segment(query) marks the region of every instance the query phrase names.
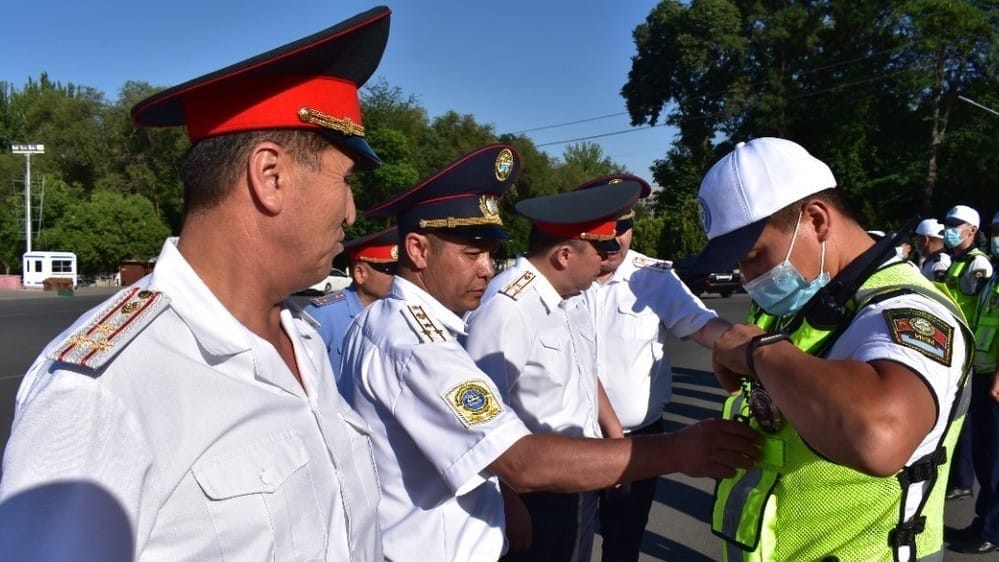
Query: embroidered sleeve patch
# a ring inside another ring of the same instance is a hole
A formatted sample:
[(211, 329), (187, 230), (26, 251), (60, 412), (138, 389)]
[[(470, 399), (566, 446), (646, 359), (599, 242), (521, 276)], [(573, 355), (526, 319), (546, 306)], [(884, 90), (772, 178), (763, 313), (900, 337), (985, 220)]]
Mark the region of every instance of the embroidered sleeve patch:
[(501, 402), (493, 395), (488, 384), (481, 380), (472, 380), (464, 382), (453, 387), (442, 396), (448, 406), (460, 421), (467, 427), (488, 422), (497, 417), (503, 410)]
[(925, 311), (908, 308), (887, 310), (883, 313), (893, 340), (899, 344), (917, 351), (935, 361), (947, 366), (951, 366), (954, 328), (943, 320)]

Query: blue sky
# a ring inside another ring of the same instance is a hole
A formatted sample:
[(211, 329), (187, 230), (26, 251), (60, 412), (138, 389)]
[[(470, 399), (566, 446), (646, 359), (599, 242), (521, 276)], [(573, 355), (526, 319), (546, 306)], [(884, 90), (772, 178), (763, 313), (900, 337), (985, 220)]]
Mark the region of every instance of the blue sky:
[[(388, 47), (376, 75), (416, 97), (432, 117), (451, 110), (474, 115), (478, 122), (494, 124), (498, 133), (519, 132), (578, 121), (586, 122), (525, 133), (548, 154), (560, 157), (566, 145), (551, 143), (632, 129), (620, 94), (635, 50), (631, 33), (656, 4), (657, 0), (589, 0), (477, 2), (473, 0), (406, 0), (388, 5), (393, 11)], [(154, 1), (94, 0), (70, 3), (63, 0), (18, 0), (5, 7), (0, 32), (5, 44), (0, 79), (19, 87), (44, 71), (53, 80), (96, 87), (112, 100), (127, 80), (145, 81), (158, 86), (171, 86), (321, 30), (378, 3), (346, 0), (282, 2), (255, 0), (188, 0)], [(591, 139), (603, 147), (605, 154), (634, 173), (651, 180), (649, 165), (667, 151), (674, 130), (662, 126)]]

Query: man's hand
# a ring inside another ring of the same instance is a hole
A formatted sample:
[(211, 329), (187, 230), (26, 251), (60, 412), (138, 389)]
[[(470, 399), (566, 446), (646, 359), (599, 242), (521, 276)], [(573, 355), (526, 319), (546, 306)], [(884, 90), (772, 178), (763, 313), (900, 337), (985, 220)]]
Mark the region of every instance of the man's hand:
[(760, 455), (759, 446), (762, 440), (759, 434), (745, 423), (715, 419), (710, 419), (692, 425), (672, 434), (676, 456), (681, 459), (681, 472), (690, 476), (697, 477), (723, 478), (733, 476), (738, 468), (750, 468)]
[[(753, 337), (766, 333), (756, 325), (736, 324), (724, 332), (714, 343), (712, 362), (713, 368), (723, 386), (731, 392), (738, 388), (738, 381), (740, 377), (755, 378), (746, 363), (746, 346)], [(730, 384), (734, 380), (734, 388), (729, 388)]]
[[(990, 389), (990, 395), (994, 401), (999, 402), (999, 367), (993, 374), (992, 383)], [(973, 374), (969, 376), (977, 376)], [(970, 388), (966, 391), (970, 392)]]

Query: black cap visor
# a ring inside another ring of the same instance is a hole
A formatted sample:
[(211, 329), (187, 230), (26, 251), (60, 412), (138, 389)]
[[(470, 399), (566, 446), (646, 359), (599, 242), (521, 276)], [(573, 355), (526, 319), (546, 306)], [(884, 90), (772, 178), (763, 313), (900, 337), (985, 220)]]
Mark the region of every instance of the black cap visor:
[(697, 274), (728, 271), (734, 268), (738, 263), (752, 248), (759, 238), (769, 219), (767, 217), (711, 240), (697, 258), (691, 269), (693, 273)]
[(356, 136), (348, 136), (332, 131), (322, 130), (318, 132), (338, 148), (342, 150), (355, 161), (355, 168), (359, 171), (368, 171), (373, 170), (380, 166), (382, 162), (367, 143), (364, 138)]

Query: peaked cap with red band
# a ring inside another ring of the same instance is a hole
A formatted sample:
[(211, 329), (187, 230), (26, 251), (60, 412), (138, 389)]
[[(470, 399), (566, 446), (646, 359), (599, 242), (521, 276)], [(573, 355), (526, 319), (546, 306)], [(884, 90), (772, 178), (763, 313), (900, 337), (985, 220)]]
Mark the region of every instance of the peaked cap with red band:
[(344, 250), (352, 262), (363, 261), (374, 263), (392, 263), (398, 261), (398, 228), (394, 226), (384, 230), (361, 238), (348, 241), (344, 243)]
[(499, 209), (499, 198), (513, 185), (520, 173), (520, 156), (511, 146), (496, 143), (470, 152), (391, 200), (368, 210), (365, 215), (374, 218), (395, 216), (402, 236), (410, 232), (436, 230), (468, 238), (507, 239)]
[(317, 131), (356, 160), (357, 167), (362, 170), (376, 168), (381, 162), (365, 140), (358, 90), (372, 75), (381, 59), (388, 37), (390, 9), (378, 6), (320, 32), (166, 90), (137, 103), (130, 112), (136, 124), (149, 127), (186, 125), (191, 143), (208, 137), (244, 131), (276, 129), (301, 129)]
[(623, 211), (627, 211), (637, 201), (642, 187), (636, 182), (628, 182), (623, 185), (607, 183), (586, 189), (523, 200), (515, 205), (517, 212), (533, 222), (535, 228), (547, 234), (566, 240), (578, 239), (594, 242), (597, 247), (606, 251), (618, 251), (620, 247), (615, 238), (617, 220)]
[[(626, 187), (630, 184), (635, 184), (639, 185), (641, 190), (639, 196), (640, 200), (650, 196), (652, 190), (651, 186), (646, 181), (639, 177), (631, 174), (612, 174), (591, 180), (576, 188), (574, 191), (578, 191), (604, 185), (616, 185), (619, 187)], [(633, 209), (627, 208), (617, 219), (619, 223), (616, 228), (617, 232), (619, 233), (630, 228), (632, 223), (622, 221), (633, 221), (635, 214)]]

